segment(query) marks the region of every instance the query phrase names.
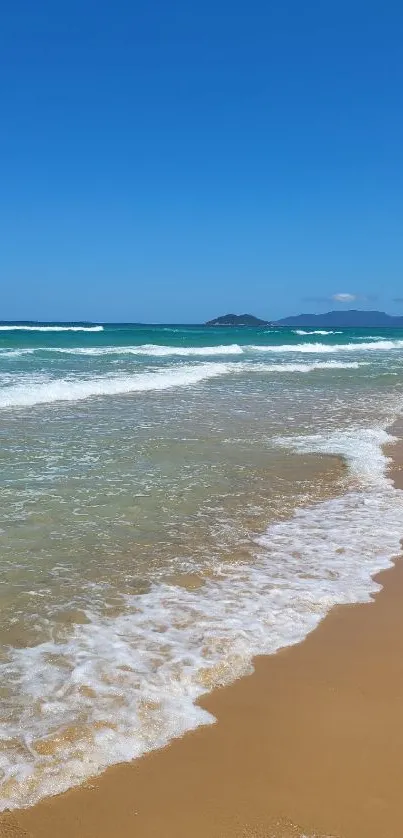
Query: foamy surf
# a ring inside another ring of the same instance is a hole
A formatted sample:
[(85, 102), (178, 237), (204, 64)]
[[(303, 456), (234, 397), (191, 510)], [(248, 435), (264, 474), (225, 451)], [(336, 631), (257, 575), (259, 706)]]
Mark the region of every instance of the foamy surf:
[(37, 351), (45, 351), (57, 353), (98, 357), (112, 355), (135, 355), (162, 358), (172, 356), (184, 357), (189, 356), (205, 357), (212, 356), (242, 355), (244, 350), (240, 345), (236, 344), (198, 347), (184, 346), (176, 346), (149, 344), (134, 346), (118, 346), (63, 348), (48, 348), (50, 347), (37, 348)]
[[(250, 670), (254, 653), (268, 653), (301, 640), (337, 602), (367, 601), (376, 588), (371, 577), (398, 552), (403, 521), (401, 496), (387, 480), (381, 445), (390, 438), (376, 427), (400, 410), (402, 344), (393, 332), (373, 341), (348, 333), (320, 337), (248, 330), (221, 333), (217, 341), (210, 329), (106, 326), (103, 334), (1, 334), (0, 395), (2, 434), (1, 579), (9, 586), (0, 617), (3, 641), (0, 770), (2, 807), (26, 805), (83, 781), (108, 766), (158, 747), (195, 726), (215, 721), (196, 704), (199, 695)], [(326, 454), (342, 456), (349, 465), (345, 470)], [(90, 399), (83, 410), (75, 404)]]
[(225, 364), (217, 364), (211, 363), (197, 366), (181, 366), (177, 368), (140, 373), (122, 376), (103, 376), (86, 379), (75, 378), (71, 380), (61, 379), (42, 381), (35, 378), (31, 381), (27, 379), (25, 383), (8, 386), (0, 389), (0, 408), (33, 406), (39, 404), (52, 403), (62, 401), (78, 401), (93, 397), (118, 395), (155, 390), (163, 390), (175, 387), (183, 387), (199, 383), (209, 378), (226, 374), (228, 370)]
[[(390, 351), (403, 350), (403, 340), (385, 340), (370, 336), (368, 340), (343, 343), (328, 343), (307, 341), (302, 343), (280, 344), (229, 344), (198, 346), (181, 345), (177, 346), (150, 344), (128, 345), (84, 346), (46, 346), (11, 348), (0, 349), (0, 357), (9, 358), (33, 354), (41, 354), (92, 357), (120, 357), (129, 356), (162, 359), (172, 357), (184, 358), (188, 357), (201, 358), (207, 358), (233, 356), (256, 357), (259, 353), (288, 354), (334, 354), (348, 352), (352, 353), (370, 351)], [(57, 327), (46, 327), (44, 331), (84, 331), (100, 331), (104, 327), (95, 327), (86, 329), (82, 327), (66, 327), (62, 330)], [(299, 332), (298, 334), (314, 335), (323, 334), (333, 334), (330, 332)]]
[(304, 336), (309, 335), (321, 335), (323, 336), (335, 334), (342, 334), (342, 331), (332, 330), (310, 330), (308, 331), (300, 329), (292, 330), (295, 334)]
[(302, 640), (335, 604), (367, 602), (378, 588), (371, 576), (389, 565), (399, 552), (403, 523), (403, 497), (385, 476), (386, 459), (380, 446), (392, 439), (381, 429), (355, 429), (351, 431), (288, 438), (288, 445), (294, 450), (336, 453), (354, 467), (354, 487), (341, 496), (297, 511), (290, 520), (271, 525), (256, 541), (255, 561), (220, 567), (220, 574), (192, 592), (176, 585), (155, 585), (148, 593), (124, 597), (125, 613), (108, 619), (93, 609), (85, 612), (89, 623), (72, 628), (63, 638), (28, 648), (10, 650), (9, 660), (1, 665), (2, 681), (12, 685), (8, 700), (11, 712), (2, 729), (3, 746), (0, 759), (3, 808), (30, 805), (44, 796), (61, 792), (104, 770), (109, 765), (135, 758), (198, 726), (215, 720), (196, 704), (198, 698), (216, 686), (227, 683), (250, 670), (253, 655), (271, 653)]
[(17, 331), (32, 332), (101, 332), (105, 328), (101, 325), (86, 326), (76, 325), (27, 325), (21, 324), (17, 325), (11, 324), (2, 324), (0, 327), (0, 331)]
[(77, 402), (91, 398), (124, 395), (189, 387), (219, 376), (246, 374), (252, 375), (266, 374), (308, 373), (323, 370), (354, 370), (365, 364), (357, 362), (347, 362), (327, 361), (329, 362), (261, 364), (213, 362), (202, 363), (197, 365), (183, 365), (151, 371), (120, 375), (99, 376), (86, 379), (78, 376), (70, 379), (45, 378), (39, 375), (27, 375), (17, 384), (10, 383), (11, 377), (4, 372), (0, 378), (0, 409), (28, 407), (43, 404), (50, 404), (58, 402)]
[(399, 339), (395, 340), (383, 340), (381, 339), (373, 342), (364, 341), (352, 343), (340, 343), (330, 344), (318, 342), (309, 342), (296, 344), (268, 345), (252, 345), (248, 347), (250, 351), (256, 352), (287, 353), (336, 353), (340, 352), (379, 351), (394, 351), (403, 349), (403, 340)]

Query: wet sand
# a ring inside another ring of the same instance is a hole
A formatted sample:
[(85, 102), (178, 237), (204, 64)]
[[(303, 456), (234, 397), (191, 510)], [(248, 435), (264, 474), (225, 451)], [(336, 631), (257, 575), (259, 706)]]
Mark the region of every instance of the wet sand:
[[(186, 838), (362, 838), (401, 838), (403, 831), (403, 561), (398, 561), (395, 567), (375, 577), (384, 586), (371, 604), (336, 607), (304, 642), (271, 656), (254, 659), (255, 673), (209, 695), (200, 703), (217, 718), (217, 724), (202, 728), (131, 764), (113, 767), (86, 786), (46, 800), (31, 809), (5, 814), (0, 821), (0, 835), (6, 838)], [(397, 487), (403, 488), (403, 444), (391, 448), (395, 463), (393, 474)]]

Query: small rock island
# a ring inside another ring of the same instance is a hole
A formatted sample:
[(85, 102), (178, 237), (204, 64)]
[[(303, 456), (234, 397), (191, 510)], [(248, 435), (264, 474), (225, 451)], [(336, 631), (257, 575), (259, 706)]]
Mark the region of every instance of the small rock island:
[(249, 314), (236, 315), (234, 314), (227, 314), (208, 321), (207, 321), (205, 325), (210, 326), (244, 326), (255, 327), (271, 325), (269, 321), (263, 320)]

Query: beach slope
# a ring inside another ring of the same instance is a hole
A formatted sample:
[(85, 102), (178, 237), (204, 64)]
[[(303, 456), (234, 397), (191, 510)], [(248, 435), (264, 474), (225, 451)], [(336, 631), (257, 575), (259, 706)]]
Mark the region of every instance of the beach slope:
[[(201, 704), (217, 718), (217, 724), (196, 730), (158, 752), (153, 752), (134, 763), (113, 768), (87, 786), (41, 802), (33, 808), (4, 815), (0, 825), (0, 835), (15, 838), (136, 838), (303, 838), (397, 838), (403, 834), (401, 783), (403, 768), (403, 562), (397, 561), (396, 566), (376, 577), (383, 587), (371, 604), (336, 607), (304, 642), (269, 657), (256, 658), (254, 673), (206, 697)], [(396, 485), (403, 488), (403, 450), (401, 442), (391, 448), (395, 464), (393, 474)]]

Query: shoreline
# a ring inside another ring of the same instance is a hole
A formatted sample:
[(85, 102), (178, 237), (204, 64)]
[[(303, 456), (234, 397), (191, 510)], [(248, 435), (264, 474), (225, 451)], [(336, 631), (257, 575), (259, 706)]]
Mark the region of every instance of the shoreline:
[[(254, 672), (204, 697), (198, 703), (216, 717), (216, 724), (200, 727), (169, 743), (164, 749), (148, 753), (134, 762), (116, 765), (82, 786), (43, 800), (33, 807), (4, 813), (0, 818), (0, 835), (9, 838), (113, 838), (303, 838), (397, 838), (401, 833), (400, 777), (403, 767), (403, 616), (400, 612), (403, 595), (403, 562), (396, 561), (395, 566), (372, 577), (383, 586), (370, 603), (336, 606), (299, 645), (285, 647), (273, 655), (253, 658)], [(393, 461), (390, 474), (397, 488), (403, 489), (403, 445), (400, 441), (387, 447)]]

